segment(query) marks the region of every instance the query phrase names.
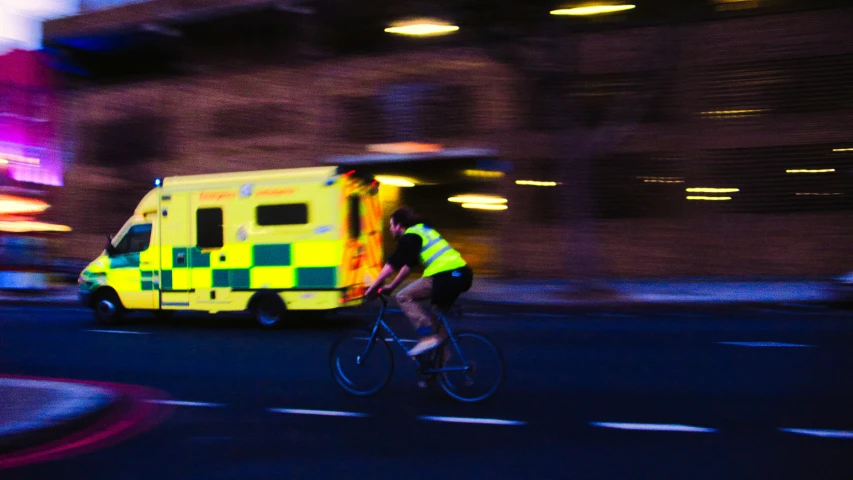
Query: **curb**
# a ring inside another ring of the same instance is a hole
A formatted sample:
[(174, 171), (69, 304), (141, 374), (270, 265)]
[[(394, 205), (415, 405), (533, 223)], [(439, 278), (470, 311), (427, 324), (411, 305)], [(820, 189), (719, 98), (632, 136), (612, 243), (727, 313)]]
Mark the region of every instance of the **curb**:
[(23, 296), (0, 295), (0, 305), (19, 306), (37, 305), (56, 306), (77, 306), (84, 308), (78, 298), (47, 296)]
[(0, 429), (0, 454), (9, 454), (31, 447), (57, 440), (98, 421), (110, 413), (116, 405), (120, 403), (121, 397), (106, 389), (87, 385), (80, 383), (23, 379), (11, 377), (0, 377), (0, 388), (15, 389), (36, 388), (49, 389), (62, 392), (65, 397), (39, 409), (34, 415), (35, 419), (19, 422)]
[(704, 309), (754, 308), (759, 307), (763, 308), (785, 306), (800, 306), (809, 308), (824, 307), (834, 307), (837, 302), (832, 299), (789, 299), (772, 301), (766, 300), (718, 300), (712, 301), (704, 300), (664, 300), (652, 301), (627, 298), (603, 300), (573, 300), (533, 302), (521, 302), (509, 300), (487, 300), (472, 298), (460, 299), (460, 303), (465, 306), (522, 308), (536, 312), (570, 311), (575, 312), (606, 310), (621, 311), (632, 311), (651, 310), (665, 308), (669, 310), (695, 310), (699, 305)]

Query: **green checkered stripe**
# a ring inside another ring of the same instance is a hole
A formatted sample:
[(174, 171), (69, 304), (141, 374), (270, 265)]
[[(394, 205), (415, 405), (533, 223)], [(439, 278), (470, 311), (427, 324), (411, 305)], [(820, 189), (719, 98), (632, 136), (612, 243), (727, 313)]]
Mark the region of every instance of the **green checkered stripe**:
[[(194, 247), (173, 247), (172, 258), (173, 269), (182, 268), (210, 268), (213, 288), (250, 289), (251, 268), (227, 269), (221, 269), (211, 268), (210, 253), (205, 253)], [(294, 267), (295, 277), (295, 284), (294, 289), (308, 289), (335, 288), (337, 284), (337, 267)], [(291, 248), (290, 244), (253, 245), (252, 257), (252, 267), (293, 267), (291, 260)], [(162, 270), (159, 287), (164, 290), (171, 290), (173, 285), (172, 278), (172, 270)], [(146, 280), (146, 274), (152, 272), (143, 272), (142, 284), (144, 289), (153, 289), (150, 274)], [(176, 267), (180, 253), (186, 260), (186, 265)]]

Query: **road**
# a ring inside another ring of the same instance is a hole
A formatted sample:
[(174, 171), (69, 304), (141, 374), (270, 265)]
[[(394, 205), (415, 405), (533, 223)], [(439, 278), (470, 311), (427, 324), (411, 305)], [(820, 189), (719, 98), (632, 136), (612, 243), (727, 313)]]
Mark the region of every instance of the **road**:
[(417, 388), (415, 374), (398, 351), (394, 380), (375, 398), (353, 398), (341, 391), (329, 376), (328, 348), (338, 335), (362, 321), (356, 315), (335, 315), (320, 324), (276, 331), (257, 330), (247, 319), (236, 317), (181, 316), (169, 322), (143, 318), (109, 329), (96, 326), (84, 309), (5, 307), (0, 312), (0, 373), (129, 383), (161, 389), (179, 403), (169, 418), (155, 428), (112, 446), (69, 458), (1, 472), (2, 479), (247, 479), (393, 478), (752, 479), (853, 479), (853, 313), (819, 308), (696, 308), (572, 312), (469, 307), (460, 325), (487, 334), (501, 347), (507, 362), (507, 379), (495, 398), (483, 404), (463, 405), (450, 400), (439, 390)]

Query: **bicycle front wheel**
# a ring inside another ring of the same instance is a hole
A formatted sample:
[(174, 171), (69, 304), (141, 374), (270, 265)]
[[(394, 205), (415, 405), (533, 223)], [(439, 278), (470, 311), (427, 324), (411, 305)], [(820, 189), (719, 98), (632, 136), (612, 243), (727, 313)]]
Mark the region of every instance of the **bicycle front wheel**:
[(330, 352), (330, 366), (333, 377), (344, 390), (351, 394), (359, 396), (366, 396), (375, 394), (387, 385), (391, 377), (394, 365), (391, 349), (381, 337), (374, 337), (371, 343), (371, 333), (367, 331), (358, 331), (347, 334), (335, 342)]
[(487, 399), (495, 393), (502, 382), (505, 368), (503, 357), (495, 345), (487, 338), (479, 334), (468, 332), (456, 334), (456, 343), (450, 339), (446, 340), (437, 352), (436, 358), (440, 369), (448, 369), (441, 372), (439, 377), (440, 383), (445, 392), (455, 399), (464, 402), (477, 402)]

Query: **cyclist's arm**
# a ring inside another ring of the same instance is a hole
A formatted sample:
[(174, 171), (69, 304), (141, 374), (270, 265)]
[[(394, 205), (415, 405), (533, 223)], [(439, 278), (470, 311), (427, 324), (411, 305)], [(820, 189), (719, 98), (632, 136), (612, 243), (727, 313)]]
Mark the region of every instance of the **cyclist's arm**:
[[(387, 263), (380, 272), (375, 282), (371, 285), (366, 293), (366, 296), (372, 294), (382, 286), (385, 280), (393, 274), (397, 269), (392, 264)], [(399, 271), (394, 279), (386, 288), (390, 291), (394, 290), (409, 274), (411, 269), (408, 265), (403, 265), (399, 270)]]
[(400, 269), (397, 275), (391, 283), (386, 287), (389, 291), (393, 291), (395, 289), (407, 278), (411, 270), (408, 265), (403, 265)]

